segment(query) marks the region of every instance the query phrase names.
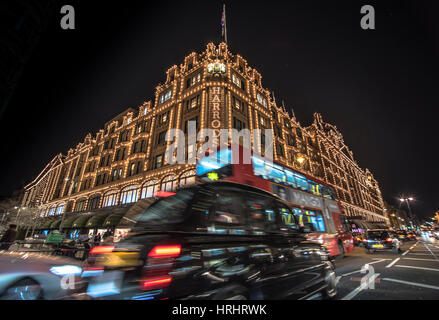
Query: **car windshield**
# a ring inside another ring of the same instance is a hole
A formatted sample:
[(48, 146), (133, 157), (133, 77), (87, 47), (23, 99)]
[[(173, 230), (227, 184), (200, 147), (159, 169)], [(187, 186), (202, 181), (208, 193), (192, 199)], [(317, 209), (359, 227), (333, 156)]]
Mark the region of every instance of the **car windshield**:
[(190, 201), (194, 195), (194, 190), (187, 189), (187, 190), (178, 191), (175, 195), (160, 199), (155, 202), (136, 218), (139, 225), (144, 223), (157, 225), (158, 224), (162, 224), (177, 223), (182, 222), (185, 218), (185, 214), (187, 206)]

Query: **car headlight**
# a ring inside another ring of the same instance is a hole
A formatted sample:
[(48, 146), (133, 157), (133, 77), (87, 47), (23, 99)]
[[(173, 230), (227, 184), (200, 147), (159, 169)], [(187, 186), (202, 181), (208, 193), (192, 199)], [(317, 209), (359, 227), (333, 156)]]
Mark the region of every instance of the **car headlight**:
[(74, 265), (65, 265), (61, 266), (55, 266), (50, 268), (50, 272), (58, 276), (75, 275), (80, 275), (82, 272), (82, 268)]

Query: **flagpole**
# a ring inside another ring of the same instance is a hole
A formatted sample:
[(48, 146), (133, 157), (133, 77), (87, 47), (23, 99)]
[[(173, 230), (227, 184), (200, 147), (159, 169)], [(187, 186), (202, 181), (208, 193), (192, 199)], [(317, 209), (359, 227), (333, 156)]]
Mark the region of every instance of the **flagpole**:
[(226, 13), (225, 4), (223, 4), (224, 17), (224, 21), (225, 35), (225, 41), (227, 45), (227, 25), (226, 21), (227, 21), (226, 17)]

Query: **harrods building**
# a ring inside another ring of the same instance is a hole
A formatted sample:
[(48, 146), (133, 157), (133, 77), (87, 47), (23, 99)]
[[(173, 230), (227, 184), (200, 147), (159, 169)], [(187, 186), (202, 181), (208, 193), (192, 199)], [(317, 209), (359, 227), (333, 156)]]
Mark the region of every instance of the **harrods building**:
[[(359, 167), (350, 149), (345, 145), (342, 135), (335, 126), (324, 122), (320, 114), (314, 114), (314, 122), (309, 126), (303, 126), (284, 107), (277, 104), (271, 92), (262, 86), (262, 78), (258, 71), (250, 67), (242, 56), (230, 53), (226, 44), (222, 43), (217, 46), (209, 42), (206, 50), (200, 54), (194, 52), (187, 56), (181, 64), (172, 66), (166, 73), (166, 82), (157, 86), (154, 99), (146, 102), (136, 109), (130, 107), (109, 121), (95, 134), (87, 134), (84, 140), (64, 154), (56, 155), (34, 180), (26, 186), (22, 206), (37, 208), (44, 228), (54, 228), (60, 224), (60, 217), (65, 210), (64, 227), (91, 228), (124, 226), (122, 216), (141, 210), (157, 191), (173, 191), (180, 187), (196, 183), (195, 164), (167, 164), (165, 160), (165, 150), (172, 142), (166, 140), (166, 132), (171, 129), (180, 129), (187, 133), (189, 121), (195, 121), (197, 130), (206, 128), (219, 129), (272, 129), (274, 136), (273, 148), (274, 160), (315, 177), (333, 186), (347, 216), (360, 217), (372, 222), (387, 222), (382, 195), (378, 184), (370, 170)], [(194, 151), (188, 146), (186, 153)]]

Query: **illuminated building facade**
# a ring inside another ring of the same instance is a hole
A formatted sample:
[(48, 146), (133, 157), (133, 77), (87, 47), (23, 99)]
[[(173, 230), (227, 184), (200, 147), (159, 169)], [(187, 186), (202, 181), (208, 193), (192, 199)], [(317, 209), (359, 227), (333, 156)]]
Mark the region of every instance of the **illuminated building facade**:
[[(166, 82), (157, 86), (154, 100), (146, 102), (137, 109), (129, 108), (111, 120), (95, 135), (88, 134), (83, 141), (65, 155), (58, 155), (51, 161), (35, 180), (26, 186), (23, 205), (40, 204), (40, 216), (54, 216), (63, 213), (92, 211), (96, 209), (133, 203), (141, 199), (148, 198), (158, 191), (171, 191), (181, 186), (195, 183), (195, 164), (166, 164), (165, 159), (165, 150), (173, 141), (166, 141), (166, 132), (171, 129), (180, 129), (184, 131), (187, 139), (188, 121), (196, 121), (197, 131), (209, 128), (216, 130), (225, 129), (272, 129), (274, 133), (273, 152), (275, 160), (327, 182), (334, 186), (348, 215), (363, 215), (372, 221), (385, 221), (383, 200), (377, 183), (370, 172), (359, 168), (335, 127), (323, 123), (319, 114), (315, 116), (315, 122), (310, 127), (302, 127), (298, 121), (286, 111), (285, 107), (277, 105), (269, 90), (263, 88), (261, 75), (247, 64), (245, 59), (229, 52), (226, 43), (216, 46), (210, 42), (202, 54), (192, 53), (185, 58), (182, 64), (172, 66), (166, 73)], [(194, 152), (189, 145), (185, 154)]]

